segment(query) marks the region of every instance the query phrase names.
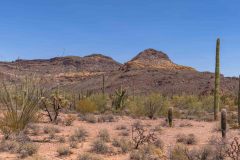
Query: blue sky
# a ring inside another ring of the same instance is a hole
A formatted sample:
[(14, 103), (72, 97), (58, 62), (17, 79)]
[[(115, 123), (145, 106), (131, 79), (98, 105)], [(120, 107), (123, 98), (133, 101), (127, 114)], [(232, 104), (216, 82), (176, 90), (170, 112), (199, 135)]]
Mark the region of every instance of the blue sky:
[(221, 61), (222, 73), (227, 76), (237, 76), (240, 72), (240, 20), (239, 0), (150, 0), (20, 0), (0, 0), (0, 60), (13, 60), (19, 57), (24, 59), (45, 58), (65, 55), (75, 55), (82, 56), (94, 53), (101, 53), (113, 57), (116, 61), (124, 62), (129, 60), (141, 51), (147, 48), (153, 48), (166, 52), (175, 63), (191, 66), (201, 71), (214, 71), (215, 45), (217, 36), (221, 38)]

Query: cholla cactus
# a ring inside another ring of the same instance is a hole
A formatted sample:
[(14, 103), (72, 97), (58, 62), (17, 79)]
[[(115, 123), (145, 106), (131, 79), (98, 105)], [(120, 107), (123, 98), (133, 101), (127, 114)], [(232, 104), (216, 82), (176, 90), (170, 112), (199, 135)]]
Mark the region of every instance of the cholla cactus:
[(46, 111), (46, 112), (48, 116), (50, 121), (55, 123), (59, 115), (60, 110), (69, 106), (69, 102), (64, 96), (60, 94), (59, 89), (56, 90), (58, 91), (54, 91), (47, 97), (43, 97), (42, 100), (42, 105), (41, 105), (43, 110)]

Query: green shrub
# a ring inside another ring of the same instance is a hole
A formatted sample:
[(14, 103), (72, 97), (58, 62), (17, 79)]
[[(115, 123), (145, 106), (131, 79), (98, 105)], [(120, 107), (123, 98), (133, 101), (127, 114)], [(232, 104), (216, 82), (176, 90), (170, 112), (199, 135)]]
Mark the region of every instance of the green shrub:
[(81, 113), (83, 114), (92, 113), (96, 112), (97, 110), (97, 106), (90, 98), (86, 98), (81, 100), (80, 100), (76, 107), (76, 110)]
[(101, 113), (103, 113), (111, 109), (107, 106), (107, 102), (108, 100), (106, 95), (98, 94), (97, 95), (93, 95), (91, 98), (92, 100), (96, 105), (97, 111)]
[(166, 115), (167, 111), (168, 108), (170, 104), (168, 103), (169, 101), (165, 98), (167, 97), (163, 97), (161, 94), (153, 93), (146, 97), (146, 99), (144, 101), (144, 111), (146, 115), (147, 116), (152, 119), (156, 116), (159, 115)]

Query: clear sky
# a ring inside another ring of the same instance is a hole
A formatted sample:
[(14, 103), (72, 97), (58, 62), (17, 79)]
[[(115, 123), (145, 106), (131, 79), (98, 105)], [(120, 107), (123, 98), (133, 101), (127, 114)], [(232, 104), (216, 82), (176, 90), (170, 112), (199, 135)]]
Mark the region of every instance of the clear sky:
[(69, 55), (75, 55), (82, 56), (94, 53), (102, 53), (112, 57), (116, 60), (123, 63), (129, 60), (141, 51), (147, 48), (154, 48), (162, 51), (168, 54), (171, 59), (176, 63), (193, 67), (200, 71), (214, 71), (215, 45), (217, 36), (221, 38), (221, 61), (222, 73), (227, 76), (237, 76), (240, 72), (240, 12), (239, 8), (240, 4), (240, 0), (0, 0), (0, 60), (13, 60), (19, 57), (23, 59), (48, 58), (56, 56)]

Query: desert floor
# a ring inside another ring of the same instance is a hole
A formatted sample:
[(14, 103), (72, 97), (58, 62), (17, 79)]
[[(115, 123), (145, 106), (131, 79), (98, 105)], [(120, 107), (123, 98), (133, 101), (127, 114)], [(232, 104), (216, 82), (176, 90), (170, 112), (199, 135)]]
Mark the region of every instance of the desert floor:
[[(214, 136), (218, 137), (221, 136), (221, 132), (214, 131), (217, 126), (217, 122), (201, 122), (189, 120), (174, 119), (174, 127), (170, 128), (165, 125), (165, 119), (162, 118), (153, 120), (145, 119), (135, 119), (125, 116), (116, 116), (118, 120), (115, 122), (94, 123), (90, 123), (76, 119), (71, 126), (66, 126), (62, 124), (55, 125), (44, 122), (40, 122), (33, 125), (37, 126), (39, 132), (38, 135), (30, 135), (31, 139), (36, 140), (41, 140), (49, 136), (49, 135), (43, 132), (44, 126), (53, 126), (59, 129), (61, 131), (55, 135), (58, 137), (64, 137), (66, 140), (66, 142), (62, 143), (57, 140), (52, 139), (51, 142), (33, 142), (40, 146), (37, 154), (44, 159), (50, 160), (55, 159), (65, 159), (67, 160), (76, 159), (79, 154), (86, 152), (90, 152), (92, 143), (97, 137), (99, 130), (103, 129), (107, 129), (110, 133), (111, 139), (121, 137), (120, 132), (129, 132), (129, 135), (124, 137), (131, 141), (131, 125), (138, 121), (142, 122), (147, 128), (152, 129), (161, 126), (161, 131), (158, 131), (154, 134), (164, 142), (164, 149), (166, 153), (172, 147), (176, 144), (177, 135), (182, 134), (193, 134), (196, 136), (198, 143), (189, 147), (199, 147), (207, 144), (211, 137)], [(71, 149), (72, 155), (59, 157), (56, 149), (60, 146), (69, 146), (68, 138), (74, 131), (77, 127), (82, 127), (86, 129), (89, 133), (89, 137), (87, 138), (86, 142), (79, 144), (77, 149)], [(127, 160), (130, 154), (114, 154), (112, 155), (98, 155), (102, 158), (108, 160)], [(0, 159), (17, 159), (18, 155), (2, 152), (0, 155)], [(237, 130), (231, 130), (228, 132), (228, 136), (235, 136), (238, 134)], [(116, 127), (120, 125), (128, 126), (125, 131), (121, 130), (116, 130)]]

